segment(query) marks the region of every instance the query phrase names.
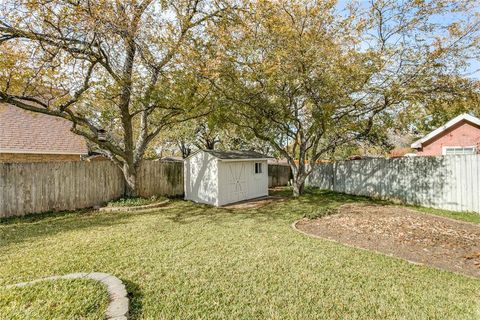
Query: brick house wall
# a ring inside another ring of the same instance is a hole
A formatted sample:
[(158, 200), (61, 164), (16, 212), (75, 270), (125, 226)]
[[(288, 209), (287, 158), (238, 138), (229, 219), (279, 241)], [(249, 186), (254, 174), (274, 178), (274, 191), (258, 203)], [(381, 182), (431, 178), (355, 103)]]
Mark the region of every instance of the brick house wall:
[(10, 163), (33, 162), (41, 162), (64, 161), (81, 161), (80, 155), (72, 155), (50, 154), (40, 154), (18, 153), (0, 153), (0, 163)]
[(422, 148), (418, 150), (417, 154), (423, 156), (439, 156), (443, 154), (443, 147), (461, 147), (476, 146), (478, 154), (480, 150), (480, 127), (467, 121), (462, 121), (457, 124), (449, 128), (440, 134), (422, 144)]

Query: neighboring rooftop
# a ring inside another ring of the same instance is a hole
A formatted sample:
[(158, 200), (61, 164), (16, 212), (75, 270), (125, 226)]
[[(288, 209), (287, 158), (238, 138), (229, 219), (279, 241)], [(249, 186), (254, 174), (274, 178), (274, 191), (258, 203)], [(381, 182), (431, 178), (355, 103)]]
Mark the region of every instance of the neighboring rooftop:
[(430, 140), (452, 127), (463, 121), (466, 121), (475, 125), (480, 126), (480, 119), (465, 113), (458, 116), (447, 122), (447, 123), (431, 132), (422, 138), (418, 140), (411, 145), (411, 148), (417, 149), (422, 148), (422, 145), (426, 142)]
[(227, 151), (207, 150), (203, 150), (203, 151), (208, 153), (219, 159), (226, 160), (243, 159), (247, 160), (248, 159), (267, 159), (272, 157), (270, 157), (265, 155), (257, 152), (255, 151)]
[(414, 152), (415, 151), (411, 149), (413, 148), (407, 147), (398, 147), (393, 149), (388, 153), (388, 157), (394, 158), (401, 157), (408, 155)]
[(86, 142), (83, 138), (75, 134), (70, 131), (72, 125), (68, 120), (43, 114), (30, 112), (8, 104), (0, 104), (0, 153), (24, 153), (47, 154), (87, 154), (88, 150)]

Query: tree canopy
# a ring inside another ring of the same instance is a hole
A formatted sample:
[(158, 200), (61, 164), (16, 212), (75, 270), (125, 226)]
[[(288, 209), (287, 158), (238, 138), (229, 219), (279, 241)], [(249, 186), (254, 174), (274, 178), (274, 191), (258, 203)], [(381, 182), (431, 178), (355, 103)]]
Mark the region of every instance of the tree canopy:
[(434, 17), (449, 12), (464, 12), (473, 3), (452, 1), (373, 1), (368, 5), (359, 6), (351, 5), (341, 12), (335, 1), (273, 1), (253, 0), (245, 3), (243, 10), (237, 11), (237, 22), (227, 25), (217, 25), (213, 32), (219, 44), (211, 53), (211, 66), (207, 69), (211, 83), (226, 100), (225, 119), (254, 134), (258, 138), (266, 141), (288, 160), (293, 172), (295, 195), (301, 194), (306, 179), (321, 157), (341, 146), (379, 135), (396, 120), (396, 116), (431, 93), (440, 91), (441, 80), (444, 74), (454, 74), (464, 63), (464, 51), (471, 46), (472, 36), (478, 29), (478, 25), (459, 27), (460, 20), (443, 27), (432, 21)]
[[(470, 60), (479, 58), (479, 18), (475, 0), (385, 0), (339, 3), (334, 0), (246, 0), (189, 0), (169, 1), (139, 0), (117, 1), (6, 0), (0, 6), (0, 101), (25, 109), (67, 119), (73, 123), (72, 131), (88, 139), (96, 150), (106, 155), (122, 169), (131, 195), (135, 195), (137, 170), (142, 160), (159, 142), (176, 141), (185, 156), (189, 151), (189, 143), (202, 148), (255, 146), (287, 159), (293, 172), (294, 194), (301, 195), (306, 180), (320, 159), (356, 144), (384, 141), (389, 129), (412, 127), (424, 130), (450, 115), (478, 104), (478, 82), (463, 77), (462, 72)], [(431, 115), (426, 122), (419, 115)], [(105, 140), (98, 132), (107, 132)]]
[[(201, 40), (206, 21), (218, 19), (228, 9), (222, 2), (190, 0), (174, 1), (131, 0), (127, 1), (63, 1), (23, 0), (19, 1), (6, 1), (2, 4), (0, 16), (0, 42), (2, 53), (0, 68), (0, 101), (12, 104), (20, 108), (64, 118), (74, 123), (72, 131), (84, 137), (122, 168), (131, 194), (136, 194), (136, 172), (147, 148), (163, 129), (175, 123), (187, 120), (204, 112), (198, 108), (208, 96), (208, 92), (191, 71), (190, 63), (197, 58), (196, 43)], [(108, 139), (99, 139), (98, 130), (106, 130)]]

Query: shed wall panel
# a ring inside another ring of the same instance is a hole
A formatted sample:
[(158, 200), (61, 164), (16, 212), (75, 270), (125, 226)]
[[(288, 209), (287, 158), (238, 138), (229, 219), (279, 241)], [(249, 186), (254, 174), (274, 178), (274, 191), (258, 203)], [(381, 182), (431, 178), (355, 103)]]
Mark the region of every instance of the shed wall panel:
[[(184, 171), (185, 199), (218, 206), (268, 195), (268, 164), (266, 160), (238, 160), (234, 159), (222, 160), (206, 152), (199, 152), (186, 159)], [(261, 163), (262, 167), (262, 173), (255, 173), (255, 163)]]
[[(235, 202), (267, 196), (268, 196), (268, 165), (266, 160), (253, 160), (251, 161), (236, 161), (232, 162), (228, 161), (225, 162), (219, 161), (219, 205), (224, 205)], [(255, 174), (255, 163), (262, 163), (262, 172)], [(239, 182), (233, 180), (237, 178), (241, 178)]]
[(217, 159), (209, 154), (204, 152), (199, 152), (185, 160), (185, 179), (184, 177), (185, 185), (185, 199), (187, 200), (214, 205), (218, 205), (218, 174)]

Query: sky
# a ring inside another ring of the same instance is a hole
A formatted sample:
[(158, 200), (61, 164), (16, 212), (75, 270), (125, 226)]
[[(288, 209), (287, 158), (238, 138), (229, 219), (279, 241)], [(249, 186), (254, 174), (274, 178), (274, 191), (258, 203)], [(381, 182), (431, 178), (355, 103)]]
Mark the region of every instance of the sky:
[[(480, 79), (480, 57), (477, 56), (476, 58), (473, 58), (468, 61), (468, 67), (463, 71), (463, 75), (470, 78), (476, 79)], [(466, 17), (459, 14), (447, 13), (440, 16), (436, 16), (432, 18), (432, 22), (438, 23), (443, 25), (447, 25), (453, 22)], [(338, 0), (337, 8), (341, 10), (345, 9), (346, 4), (352, 2), (352, 0)], [(367, 6), (370, 2), (370, 0), (355, 0), (362, 6)], [(474, 13), (480, 15), (480, 4)], [(398, 3), (405, 2), (405, 0), (397, 0)]]

